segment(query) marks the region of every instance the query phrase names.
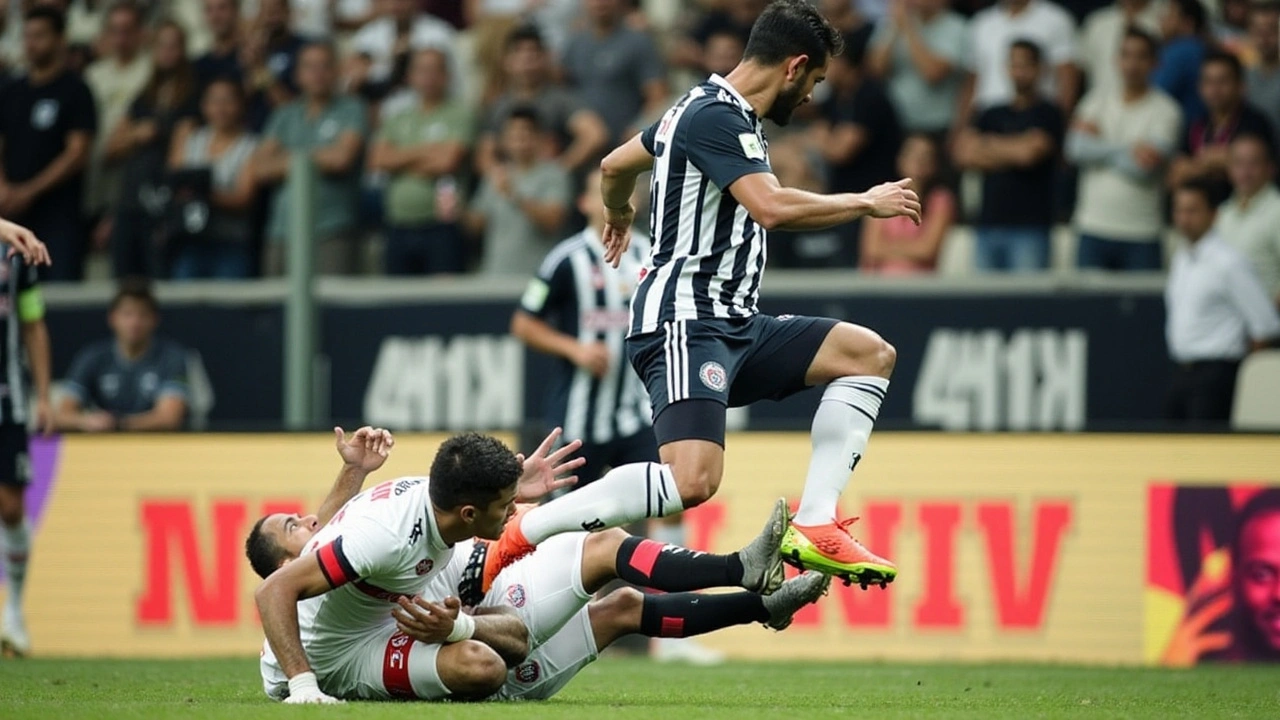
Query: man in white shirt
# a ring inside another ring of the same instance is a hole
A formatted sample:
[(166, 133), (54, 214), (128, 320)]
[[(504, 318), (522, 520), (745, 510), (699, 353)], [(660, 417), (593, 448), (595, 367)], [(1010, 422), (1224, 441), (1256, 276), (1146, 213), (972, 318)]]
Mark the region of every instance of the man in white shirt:
[(972, 112), (1012, 102), (1014, 89), (1008, 74), (1008, 59), (1011, 46), (1017, 40), (1030, 40), (1042, 49), (1045, 58), (1040, 83), (1040, 93), (1055, 100), (1064, 113), (1070, 114), (1079, 89), (1079, 79), (1074, 63), (1076, 53), (1074, 45), (1075, 25), (1070, 15), (1059, 6), (1047, 0), (1004, 0), (975, 15), (970, 24), (970, 68), (974, 75), (968, 101), (962, 103), (961, 121), (966, 120)]
[(1160, 22), (1165, 6), (1164, 0), (1117, 0), (1112, 4), (1101, 8), (1089, 14), (1082, 27), (1078, 41), (1078, 62), (1091, 91), (1104, 90), (1119, 90), (1123, 84), (1118, 65), (1120, 49), (1128, 28), (1135, 27), (1155, 37), (1160, 36)]
[(107, 141), (149, 79), (151, 72), (150, 58), (142, 49), (144, 35), (142, 10), (137, 6), (126, 2), (112, 6), (105, 19), (103, 37), (108, 54), (89, 65), (83, 76), (93, 94), (97, 108), (99, 124), (92, 153), (85, 200), (85, 205), (91, 217), (112, 207), (118, 198), (119, 171), (105, 166), (104, 153)]
[(1249, 352), (1280, 340), (1280, 314), (1244, 256), (1212, 230), (1215, 218), (1214, 186), (1201, 180), (1181, 185), (1173, 195), (1173, 224), (1186, 240), (1174, 256), (1165, 294), (1167, 312), (1166, 341), (1175, 368), (1165, 418), (1185, 422), (1224, 422), (1230, 418), (1239, 363)]
[(1234, 192), (1219, 210), (1215, 230), (1217, 234), (1244, 254), (1249, 260), (1270, 297), (1280, 306), (1280, 192), (1273, 183), (1275, 168), (1265, 141), (1255, 135), (1241, 135), (1230, 144), (1228, 154), (1228, 173)]
[(455, 97), (466, 97), (464, 89), (466, 80), (461, 59), (454, 54), (455, 31), (448, 23), (431, 15), (419, 12), (416, 0), (387, 0), (385, 15), (369, 22), (354, 34), (351, 41), (351, 51), (366, 65), (361, 71), (365, 79), (366, 90), (378, 98), (403, 83), (410, 52), (425, 49), (438, 49), (450, 59), (450, 86)]
[(1083, 268), (1132, 271), (1161, 269), (1162, 261), (1160, 238), (1164, 223), (1162, 178), (1165, 164), (1177, 147), (1182, 115), (1176, 103), (1162, 91), (1151, 86), (1149, 79), (1157, 59), (1158, 43), (1153, 37), (1133, 27), (1125, 33), (1119, 56), (1121, 86), (1117, 88), (1094, 88), (1084, 97), (1076, 113), (1066, 145), (1066, 158), (1080, 166), (1079, 193), (1074, 222), (1079, 235), (1078, 265)]

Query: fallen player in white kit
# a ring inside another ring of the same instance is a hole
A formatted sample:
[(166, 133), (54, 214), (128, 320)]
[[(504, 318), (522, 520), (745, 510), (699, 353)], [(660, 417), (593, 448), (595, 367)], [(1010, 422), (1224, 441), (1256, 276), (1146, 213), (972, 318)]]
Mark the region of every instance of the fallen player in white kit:
[[(477, 620), (492, 613), (514, 613), (523, 626), (497, 625), (482, 639), (514, 665), (495, 697), (507, 699), (544, 699), (550, 697), (617, 638), (630, 633), (671, 637), (695, 635), (732, 625), (760, 622), (779, 630), (788, 626), (795, 611), (824, 594), (830, 580), (813, 572), (784, 583), (777, 549), (787, 520), (786, 505), (780, 502), (762, 534), (742, 551), (731, 555), (710, 555), (633, 537), (619, 530), (590, 534), (581, 531), (549, 539), (530, 556), (502, 571), (486, 595), (480, 588), (489, 543), (483, 540), (459, 542), (447, 568), (435, 575), (419, 598), (395, 598), (400, 607), (393, 611), (400, 631), (377, 639), (386, 644), (382, 669), (383, 692), (337, 693), (346, 697), (391, 697), (433, 699), (420, 692), (405, 671), (413, 641), (429, 647), (445, 646), (456, 631), (460, 605), (476, 606)], [(268, 648), (262, 662), (264, 689), (278, 700), (289, 695), (290, 685)], [(617, 577), (671, 592), (663, 595), (644, 595), (632, 589), (619, 590), (602, 600), (591, 602), (593, 593)], [(323, 505), (334, 508), (358, 490), (340, 482)], [(279, 536), (270, 529), (263, 531), (267, 539), (286, 549), (307, 544), (301, 537)], [(703, 595), (683, 591), (718, 586), (740, 586), (756, 592)], [(515, 657), (522, 645), (531, 649), (527, 659)], [(558, 464), (566, 455), (556, 454), (552, 464)], [(443, 599), (438, 605), (421, 597)], [(450, 673), (441, 666), (440, 678)]]

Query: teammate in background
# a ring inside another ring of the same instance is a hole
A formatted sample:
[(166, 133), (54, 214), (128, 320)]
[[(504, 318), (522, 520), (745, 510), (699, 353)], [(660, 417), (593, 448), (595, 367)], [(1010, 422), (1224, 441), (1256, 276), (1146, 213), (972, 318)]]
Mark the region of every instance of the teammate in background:
[(449, 564), (456, 543), (476, 537), (497, 538), (513, 513), (516, 499), (539, 497), (549, 489), (577, 479), (555, 480), (580, 465), (580, 460), (563, 461), (579, 447), (576, 441), (549, 453), (560, 434), (557, 427), (528, 460), (512, 453), (496, 438), (470, 433), (451, 438), (438, 449), (429, 477), (409, 477), (385, 482), (351, 499), (322, 527), (318, 516), (274, 514), (257, 521), (245, 545), (254, 570), (267, 578), (254, 593), (277, 676), (289, 686), (289, 703), (333, 703), (337, 696), (357, 698), (419, 697), (425, 699), (489, 696), (505, 681), (507, 663), (521, 661), (528, 650), (519, 621), (506, 613), (458, 613), (457, 602), (427, 609), (449, 620), (443, 644), (417, 645), (398, 633), (389, 612), (396, 598), (421, 594), (430, 578)]
[[(583, 480), (579, 487), (601, 477), (607, 469), (633, 463), (657, 462), (659, 458), (651, 423), (648, 397), (643, 384), (626, 360), (624, 343), (629, 322), (628, 309), (639, 273), (649, 250), (647, 240), (635, 241), (616, 266), (604, 261), (605, 250), (599, 238), (604, 226), (600, 192), (600, 173), (590, 172), (577, 206), (587, 219), (586, 228), (554, 247), (529, 285), (511, 321), (511, 333), (532, 349), (560, 358), (549, 386), (548, 426), (564, 426), (566, 436), (583, 440), (579, 456), (587, 460), (578, 473)], [(699, 664), (712, 664), (723, 660), (720, 654), (689, 641), (660, 637), (653, 646), (656, 660), (683, 660)], [(678, 515), (656, 521), (650, 533), (653, 538), (677, 547), (685, 543), (684, 527)]]
[[(595, 533), (577, 532), (550, 539), (530, 556), (502, 572), (486, 595), (478, 583), (490, 544), (482, 540), (459, 542), (449, 564), (416, 598), (400, 597), (393, 612), (400, 632), (423, 644), (436, 645), (452, 631), (452, 601), (436, 604), (421, 598), (459, 598), (462, 605), (512, 613), (523, 625), (497, 646), (529, 644), (528, 660), (512, 669), (497, 697), (505, 699), (546, 699), (559, 690), (607, 646), (626, 634), (639, 633), (654, 637), (695, 635), (734, 625), (761, 622), (778, 631), (788, 627), (795, 612), (824, 595), (830, 579), (811, 572), (783, 583), (777, 550), (786, 524), (786, 503), (780, 499), (762, 533), (742, 551), (727, 556), (699, 553), (630, 536), (618, 529)], [(350, 442), (338, 431), (338, 449), (344, 460), (344, 468), (316, 518), (295, 518), (296, 526), (291, 533), (278, 523), (256, 530), (249, 543), (251, 558), (255, 558), (254, 543), (279, 548), (269, 562), (254, 561), (255, 570), (264, 575), (304, 553), (315, 525), (356, 496), (365, 477), (380, 467), (394, 441), (386, 431), (362, 427)], [(264, 653), (261, 669), (266, 693), (277, 700), (289, 697), (289, 684), (272, 655)], [(667, 594), (645, 595), (627, 587), (595, 602), (591, 595), (617, 577), (664, 590)], [(704, 595), (686, 591), (715, 586), (741, 586), (749, 592)], [(542, 475), (545, 490), (555, 488), (554, 469)]]
[[(8, 300), (0, 306), (0, 331), (4, 339), (0, 356), (5, 371), (0, 383), (0, 533), (7, 587), (5, 605), (0, 623), (0, 652), (6, 656), (22, 657), (30, 652), (30, 642), (23, 613), (22, 599), (29, 556), (30, 537), (25, 515), (25, 488), (30, 480), (28, 433), (30, 407), (24, 375), (22, 353), (24, 348), (36, 392), (36, 426), (43, 435), (51, 431), (52, 415), (50, 406), (51, 356), (49, 336), (44, 320), (44, 301), (39, 287), (37, 265), (50, 265), (47, 248), (28, 229), (0, 219), (0, 241), (11, 246), (8, 261), (0, 264), (0, 290)], [(13, 330), (12, 322), (19, 322), (20, 333)]]
[(656, 123), (607, 156), (602, 163), (606, 259), (616, 265), (628, 250), (635, 211), (630, 201), (638, 175), (651, 169), (652, 234), (657, 243), (641, 277), (632, 305), (628, 355), (649, 391), (662, 462), (622, 465), (586, 488), (528, 512), (504, 534), (499, 554), (519, 556), (548, 537), (574, 529), (617, 526), (643, 518), (673, 515), (703, 502), (716, 493), (723, 471), (726, 407), (786, 397), (812, 385), (827, 385), (812, 426), (813, 452), (799, 511), (783, 542), (783, 552), (793, 563), (864, 584), (885, 583), (896, 577), (895, 565), (860, 546), (847, 531), (852, 520), (837, 521), (837, 501), (866, 446), (896, 358), (894, 348), (869, 329), (829, 319), (760, 315), (757, 306), (767, 231), (775, 229), (815, 230), (865, 217), (907, 216), (918, 222), (921, 206), (907, 179), (881, 185), (861, 194), (822, 195), (781, 187), (770, 169), (762, 117), (784, 125), (824, 76), (829, 58), (842, 49), (839, 33), (806, 0), (779, 0), (768, 7), (753, 26), (742, 62), (726, 77), (716, 75), (691, 90)]

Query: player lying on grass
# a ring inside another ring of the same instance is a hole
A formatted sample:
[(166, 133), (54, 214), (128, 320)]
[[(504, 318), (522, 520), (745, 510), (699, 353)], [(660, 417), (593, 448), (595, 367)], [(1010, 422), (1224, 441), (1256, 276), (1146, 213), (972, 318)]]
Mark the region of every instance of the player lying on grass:
[[(594, 534), (580, 532), (549, 540), (531, 556), (499, 575), (497, 584), (486, 595), (480, 588), (488, 542), (459, 543), (448, 568), (426, 586), (420, 596), (445, 599), (438, 605), (418, 597), (395, 597), (400, 633), (377, 635), (385, 645), (381, 681), (356, 687), (336, 687), (322, 676), (326, 691), (343, 697), (366, 698), (404, 697), (430, 699), (434, 684), (423, 689), (413, 669), (421, 666), (413, 653), (416, 648), (435, 648), (452, 637), (468, 615), (453, 595), (455, 588), (480, 621), (487, 612), (514, 612), (522, 620), (520, 628), (496, 623), (482, 640), (495, 642), (508, 662), (519, 662), (511, 648), (532, 646), (533, 656), (510, 672), (498, 693), (500, 697), (546, 698), (562, 687), (603, 648), (625, 634), (688, 636), (738, 624), (761, 622), (780, 630), (787, 627), (795, 610), (816, 599), (826, 590), (828, 579), (813, 572), (787, 582), (771, 597), (752, 592), (701, 596), (679, 591), (731, 585), (762, 591), (777, 589), (782, 578), (777, 550), (786, 522), (786, 507), (780, 501), (762, 534), (741, 552), (726, 556), (698, 553), (634, 537), (617, 530)], [(294, 517), (289, 525), (259, 523), (248, 544), (277, 547), (276, 565), (286, 563), (307, 551), (313, 519)], [(266, 692), (275, 698), (291, 697), (292, 685), (269, 649), (263, 654), (262, 671)], [(675, 593), (645, 596), (633, 590), (622, 590), (588, 606), (591, 595), (617, 576)], [(336, 508), (352, 496), (358, 488), (339, 482), (323, 505)]]
[[(435, 454), (430, 476), (395, 479), (355, 495), (365, 476), (382, 465), (393, 441), (388, 432), (363, 427), (349, 440), (336, 428), (338, 449), (345, 462), (334, 491), (352, 499), (342, 504), (334, 493), (322, 506), (321, 516), (269, 515), (255, 524), (245, 550), (257, 573), (268, 576), (254, 594), (268, 643), (289, 686), (290, 702), (333, 702), (319, 687), (353, 697), (387, 697), (383, 658), (390, 655), (396, 627), (389, 613), (397, 596), (421, 594), (430, 578), (448, 566), (456, 543), (476, 537), (496, 538), (515, 509), (516, 498), (536, 498), (575, 479), (555, 480), (581, 463), (564, 460), (576, 450), (577, 442), (549, 453), (560, 433), (552, 433), (528, 460), (516, 455), (495, 438), (471, 433), (448, 439)], [(492, 694), (505, 680), (507, 663), (522, 660), (528, 650), (523, 625), (511, 614), (459, 615), (445, 645), (420, 646), (409, 663), (403, 654), (400, 667), (425, 697), (483, 697)]]

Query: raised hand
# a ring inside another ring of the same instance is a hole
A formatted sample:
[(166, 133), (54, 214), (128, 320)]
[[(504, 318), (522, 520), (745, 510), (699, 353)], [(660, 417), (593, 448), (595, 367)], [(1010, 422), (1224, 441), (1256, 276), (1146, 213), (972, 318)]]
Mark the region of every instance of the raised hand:
[(385, 462), (394, 444), (394, 439), (390, 432), (384, 429), (365, 426), (358, 429), (348, 437), (341, 427), (335, 427), (335, 446), (346, 465), (357, 467), (367, 474), (378, 470)]
[(0, 241), (11, 246), (7, 256), (21, 255), (26, 263), (33, 265), (51, 265), (51, 258), (47, 248), (43, 242), (38, 239), (32, 231), (25, 227), (6, 220), (0, 219)]
[(553, 452), (551, 450), (563, 432), (558, 426), (545, 438), (535, 452), (527, 458), (521, 453), (516, 456), (523, 463), (524, 471), (517, 484), (516, 502), (533, 502), (553, 491), (575, 484), (578, 480), (576, 475), (563, 478), (558, 476), (572, 471), (585, 464), (586, 458), (567, 459), (582, 446), (581, 440), (573, 440)]

